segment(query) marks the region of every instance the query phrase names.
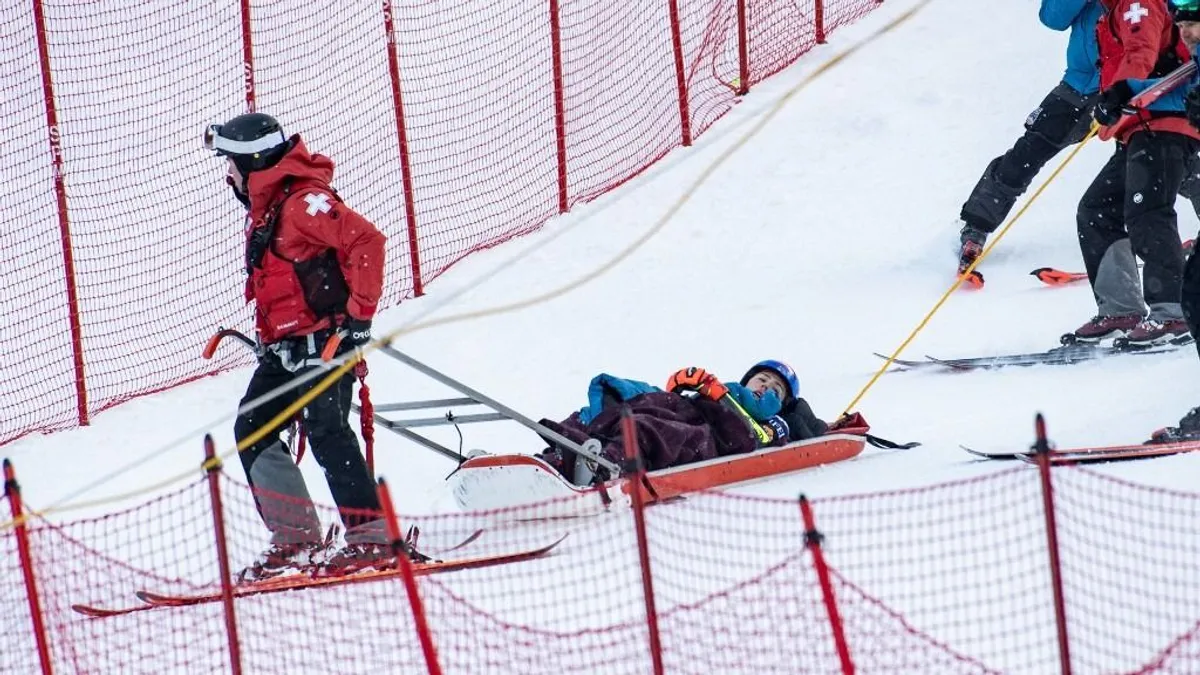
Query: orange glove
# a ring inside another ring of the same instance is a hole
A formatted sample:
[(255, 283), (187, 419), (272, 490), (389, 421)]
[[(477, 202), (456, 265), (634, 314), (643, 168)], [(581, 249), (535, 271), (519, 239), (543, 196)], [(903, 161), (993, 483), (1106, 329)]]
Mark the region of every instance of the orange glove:
[(669, 377), (666, 387), (671, 393), (679, 393), (683, 391), (697, 391), (700, 395), (715, 401), (723, 398), (728, 391), (727, 387), (714, 376), (701, 368), (689, 367), (677, 371)]

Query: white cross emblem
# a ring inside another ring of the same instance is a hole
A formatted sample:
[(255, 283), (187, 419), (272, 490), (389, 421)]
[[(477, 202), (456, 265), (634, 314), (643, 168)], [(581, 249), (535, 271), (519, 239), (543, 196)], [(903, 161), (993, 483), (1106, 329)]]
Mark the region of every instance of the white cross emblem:
[(1130, 6), (1128, 11), (1122, 16), (1125, 20), (1133, 24), (1139, 24), (1143, 17), (1149, 15), (1149, 10), (1141, 6), (1139, 2), (1135, 2)]
[(314, 216), (319, 212), (324, 213), (328, 213), (331, 209), (327, 195), (322, 193), (310, 193), (304, 197), (304, 201), (309, 205), (306, 211), (307, 215)]

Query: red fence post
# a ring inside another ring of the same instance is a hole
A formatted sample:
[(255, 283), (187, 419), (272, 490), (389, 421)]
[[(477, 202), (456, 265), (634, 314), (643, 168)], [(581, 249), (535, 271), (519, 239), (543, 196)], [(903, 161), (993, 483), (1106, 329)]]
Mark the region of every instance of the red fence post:
[(660, 638), (644, 514), (645, 503), (641, 488), (645, 477), (645, 470), (638, 446), (635, 426), (628, 407), (623, 405), (621, 415), (621, 427), (626, 459), (636, 467), (634, 473), (628, 477), (630, 489), (642, 577), (653, 671), (654, 675), (662, 675), (664, 671)]
[(401, 170), (401, 177), (408, 234), (410, 262), (415, 297), (423, 295), (423, 287), (415, 210), (413, 182), (405, 120), (392, 4), (391, 0), (384, 0), (383, 7), (389, 69), (393, 98), (394, 113), (398, 136)]
[(669, 0), (669, 8), (672, 42), (676, 75), (682, 132), (682, 144), (687, 147), (692, 144), (687, 86), (684, 67), (684, 60), (682, 46), (680, 21), (678, 7), (678, 0)]
[(390, 491), (382, 476), (377, 482), (378, 496), (384, 515), (392, 550), (396, 557), (408, 598), (429, 675), (441, 675), (442, 671), (439, 664), (437, 653), (419, 594), (411, 562), (408, 555), (408, 547), (402, 538)]
[(203, 466), (206, 472), (209, 484), (219, 570), (222, 593), (222, 599), (232, 674), (238, 675), (242, 672), (239, 640), (235, 613), (234, 596), (229, 563), (227, 543), (219, 481), (221, 472), (221, 462), (216, 456), (214, 442), (210, 434), (206, 434), (204, 439), (205, 459)]
[(851, 675), (856, 671), (852, 661), (844, 631), (844, 627), (836, 601), (828, 569), (821, 547), (823, 536), (816, 528), (814, 515), (810, 503), (802, 493), (799, 499), (801, 513), (805, 529), (805, 544), (812, 556), (832, 632), (843, 675)]
[(20, 493), (13, 466), (8, 459), (3, 459), (4, 492), (9, 502), (14, 523), (14, 531), (17, 541), (19, 557), (37, 646), (41, 670), (44, 675), (50, 675), (52, 671), (49, 645), (35, 580), (26, 521), (24, 517)]
[(1050, 448), (1047, 437), (1044, 417), (1039, 412), (1035, 419), (1036, 440), (1034, 450), (1041, 481), (1054, 606), (1058, 641), (1059, 645), (1061, 672), (1065, 675), (1071, 674), (1071, 665), (1065, 605), (1065, 597), (1063, 588), (1051, 475)]
[(814, 0), (815, 24), (815, 36), (817, 44), (826, 44), (826, 35), (824, 17), (824, 0)]
[(34, 0), (33, 5), (36, 37), (38, 46), (41, 75), (58, 215), (72, 344), (78, 419), (81, 426), (89, 425), (80, 312), (69, 223), (67, 197), (63, 177), (61, 131), (58, 124), (49, 53), (45, 15), (42, 0)]
[(739, 85), (736, 91), (737, 95), (744, 95), (748, 93), (750, 75), (749, 71), (747, 11), (746, 0), (737, 0), (738, 42), (739, 64)]
[(567, 163), (565, 129), (565, 115), (564, 88), (562, 68), (560, 8), (558, 0), (549, 0), (553, 79), (558, 181), (560, 214), (568, 212)]
[(256, 111), (256, 104), (252, 41), (251, 11), (250, 0), (241, 0), (241, 15), (243, 50), (243, 63), (246, 100), (248, 112)]

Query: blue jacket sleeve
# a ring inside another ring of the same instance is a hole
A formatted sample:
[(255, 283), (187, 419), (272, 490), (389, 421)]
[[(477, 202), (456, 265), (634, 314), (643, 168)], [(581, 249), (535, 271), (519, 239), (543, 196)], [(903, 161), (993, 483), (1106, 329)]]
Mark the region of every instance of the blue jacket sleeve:
[(1089, 2), (1095, 0), (1042, 0), (1039, 12), (1039, 19), (1048, 28), (1059, 31), (1063, 31), (1070, 28), (1075, 19)]
[(588, 393), (589, 404), (579, 411), (581, 421), (585, 424), (589, 423), (603, 411), (606, 397), (610, 400), (625, 401), (645, 393), (660, 391), (660, 389), (644, 382), (616, 377), (608, 374), (603, 373), (594, 377), (589, 384)]
[[(1156, 111), (1172, 111), (1177, 112), (1186, 110), (1185, 99), (1188, 92), (1193, 88), (1200, 85), (1200, 76), (1194, 75), (1189, 81), (1160, 96), (1148, 109)], [(1127, 81), (1134, 95), (1138, 95), (1158, 82), (1158, 78), (1153, 79), (1132, 79)]]

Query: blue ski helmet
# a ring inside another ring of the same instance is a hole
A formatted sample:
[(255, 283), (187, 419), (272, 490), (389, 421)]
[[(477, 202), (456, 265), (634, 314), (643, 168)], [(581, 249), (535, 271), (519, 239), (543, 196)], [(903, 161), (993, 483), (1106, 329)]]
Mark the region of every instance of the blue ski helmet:
[(791, 400), (798, 399), (800, 395), (800, 384), (797, 376), (792, 367), (781, 361), (769, 359), (758, 362), (749, 369), (739, 382), (744, 386), (757, 373), (764, 370), (769, 370), (781, 377), (787, 383)]

